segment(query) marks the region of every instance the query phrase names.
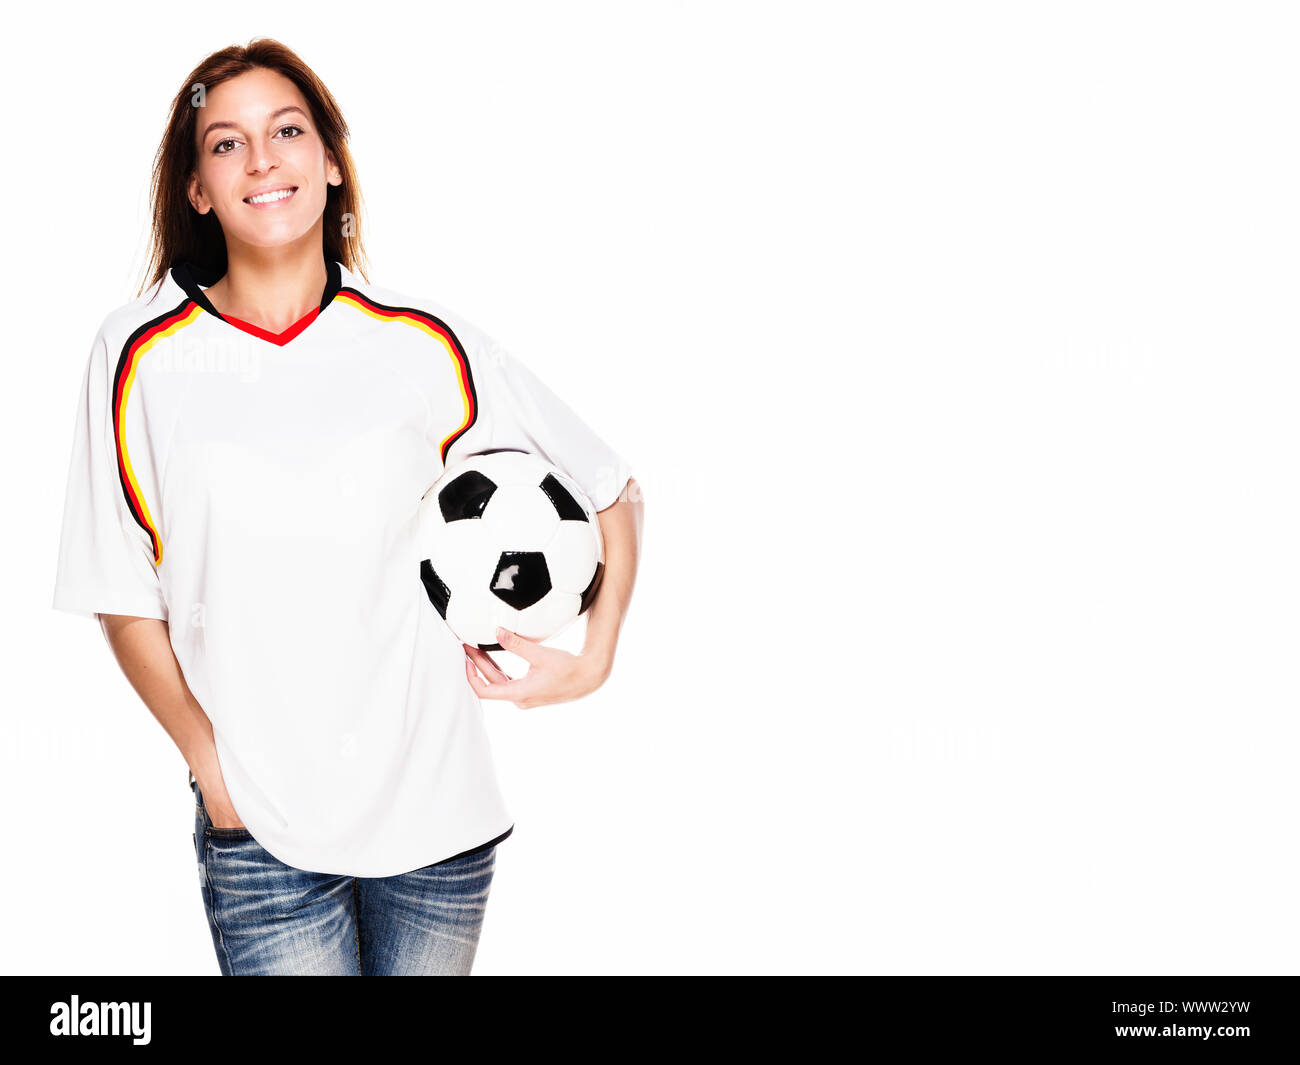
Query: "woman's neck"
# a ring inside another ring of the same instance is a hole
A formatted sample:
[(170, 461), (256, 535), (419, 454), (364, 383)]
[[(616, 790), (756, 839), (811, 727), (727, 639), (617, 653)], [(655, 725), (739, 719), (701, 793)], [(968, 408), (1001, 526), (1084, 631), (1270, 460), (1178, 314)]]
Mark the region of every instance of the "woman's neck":
[(315, 248), (286, 258), (280, 248), (275, 256), (231, 256), (226, 274), (203, 293), (222, 316), (235, 318), (273, 333), (283, 332), (319, 306), (328, 278), (327, 268), (318, 243)]

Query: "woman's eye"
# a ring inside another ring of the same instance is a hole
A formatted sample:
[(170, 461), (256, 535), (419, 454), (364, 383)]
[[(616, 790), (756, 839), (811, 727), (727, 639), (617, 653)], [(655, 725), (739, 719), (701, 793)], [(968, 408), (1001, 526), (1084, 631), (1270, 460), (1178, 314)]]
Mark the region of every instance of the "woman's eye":
[[(282, 134), (290, 130), (294, 131), (294, 135), (280, 139), (297, 139), (306, 132), (300, 127), (291, 125), (281, 128), (277, 133)], [(238, 142), (232, 138), (228, 138), (224, 140), (216, 142), (213, 147), (213, 154), (228, 154), (228, 151), (223, 151), (222, 146), (228, 144), (237, 144)]]

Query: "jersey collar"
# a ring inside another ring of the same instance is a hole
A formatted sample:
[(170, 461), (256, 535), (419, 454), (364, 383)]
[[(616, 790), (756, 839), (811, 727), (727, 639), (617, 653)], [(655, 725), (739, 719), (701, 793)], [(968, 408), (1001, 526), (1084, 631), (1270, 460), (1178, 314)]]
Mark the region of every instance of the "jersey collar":
[(277, 334), (230, 316), (222, 315), (205, 295), (202, 288), (214, 284), (225, 273), (204, 267), (188, 259), (174, 265), (170, 272), (175, 283), (206, 312), (234, 327), (275, 344), (284, 345), (298, 335), (312, 323), (321, 311), (328, 307), (342, 288), (344, 267), (337, 261), (327, 260), (327, 282), (319, 305), (283, 332)]

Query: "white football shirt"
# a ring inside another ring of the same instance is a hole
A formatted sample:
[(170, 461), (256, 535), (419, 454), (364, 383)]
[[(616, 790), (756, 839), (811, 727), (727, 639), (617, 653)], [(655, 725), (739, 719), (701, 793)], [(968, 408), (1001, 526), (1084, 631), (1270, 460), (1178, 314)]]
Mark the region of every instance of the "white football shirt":
[(540, 453), (578, 483), (599, 510), (615, 503), (631, 474), (628, 464), (530, 371), (475, 326), (439, 303), (369, 284), (338, 262), (327, 262), (329, 279), (319, 307), (279, 335), (218, 313), (202, 290), (219, 278), (182, 263), (141, 297), (109, 313), (98, 330), (81, 384), (52, 607), (91, 617), (101, 612), (163, 619), (188, 685), (212, 722), (218, 758), (234, 808), (257, 842), (288, 866), (325, 873), (374, 877), (398, 874), (501, 842), (515, 827), (499, 789), (480, 701), (464, 677), (464, 649), (439, 616), (421, 583), (415, 538), (419, 502), (446, 466), (468, 455), (504, 447)]

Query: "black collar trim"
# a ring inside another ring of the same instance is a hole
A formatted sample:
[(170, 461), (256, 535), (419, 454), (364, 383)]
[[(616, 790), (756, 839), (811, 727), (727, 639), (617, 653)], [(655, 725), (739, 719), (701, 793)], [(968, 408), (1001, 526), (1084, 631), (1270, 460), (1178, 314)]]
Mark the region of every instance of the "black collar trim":
[[(176, 284), (185, 292), (188, 297), (209, 313), (221, 320), (226, 321), (208, 299), (200, 286), (209, 287), (225, 275), (205, 268), (187, 260), (176, 264), (171, 269), (171, 274)], [(335, 261), (327, 261), (327, 281), (318, 310), (323, 310), (330, 305), (342, 288), (342, 278), (340, 264)]]

